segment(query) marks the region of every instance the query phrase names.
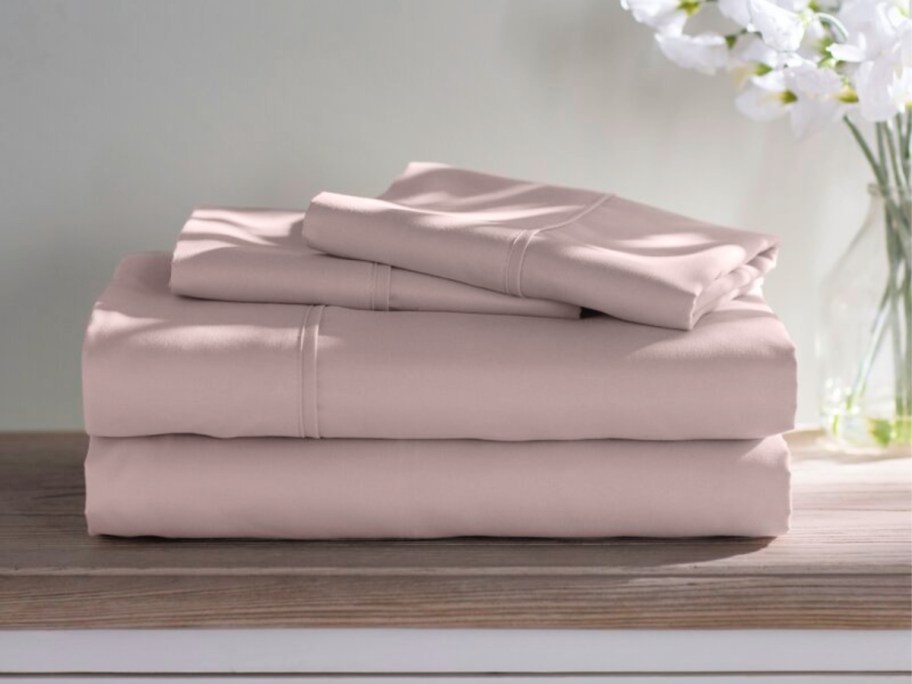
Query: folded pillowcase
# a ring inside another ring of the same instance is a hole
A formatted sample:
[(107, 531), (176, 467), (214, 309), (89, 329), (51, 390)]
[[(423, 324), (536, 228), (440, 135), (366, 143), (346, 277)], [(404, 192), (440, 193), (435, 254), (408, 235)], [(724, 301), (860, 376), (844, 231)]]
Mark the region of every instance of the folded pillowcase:
[(533, 317), (429, 312), (375, 312), (333, 307), (208, 301), (175, 296), (169, 290), (170, 256), (159, 252), (126, 257), (94, 308), (84, 344), (83, 381), (86, 428), (90, 434), (111, 437), (193, 432), (218, 437), (261, 436), (416, 439), (561, 440), (621, 438), (662, 440), (759, 438), (791, 429), (795, 412), (796, 374), (794, 349), (784, 328), (760, 297), (746, 297), (721, 306), (688, 332), (631, 323), (601, 315), (572, 320)]
[(195, 210), (180, 233), (173, 256), (170, 286), (175, 294), (215, 300), (332, 305), (371, 310), (443, 311), (510, 314), (566, 318), (577, 318), (581, 312), (578, 306), (550, 301), (520, 298), (425, 274), (412, 272), (376, 263), (333, 257), (316, 251), (307, 246), (300, 233), (304, 212), (260, 209), (200, 208)]
[(601, 193), (526, 182), (429, 163), (412, 163), (385, 193), (374, 199), (323, 192), (313, 199), (303, 223), (304, 237), (313, 248), (338, 256), (380, 262), (512, 295), (571, 303), (631, 321), (690, 330), (704, 314), (749, 290), (774, 266), (779, 242), (772, 236), (723, 228)]
[(169, 537), (251, 537), (308, 539), (339, 538), (426, 538), (474, 535), (544, 537), (658, 536), (667, 537), (724, 535), (771, 536), (787, 532), (790, 512), (788, 454), (784, 440), (663, 442), (597, 441), (514, 443), (473, 441), (303, 440), (273, 438), (218, 440), (194, 435), (122, 439), (92, 438), (86, 463), (86, 513), (90, 533), (127, 536), (150, 535)]

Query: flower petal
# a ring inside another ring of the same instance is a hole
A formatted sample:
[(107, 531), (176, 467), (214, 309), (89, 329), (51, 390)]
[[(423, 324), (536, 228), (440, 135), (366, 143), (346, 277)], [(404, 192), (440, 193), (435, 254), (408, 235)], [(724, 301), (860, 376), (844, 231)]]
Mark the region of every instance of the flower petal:
[(718, 8), (721, 14), (729, 19), (746, 28), (750, 24), (751, 16), (748, 4), (748, 0), (718, 0)]
[(805, 23), (800, 14), (780, 7), (769, 0), (748, 0), (748, 5), (751, 17), (751, 22), (760, 33), (765, 43), (777, 51), (793, 52), (800, 46), (805, 30)]
[(903, 103), (898, 101), (896, 90), (897, 75), (889, 55), (876, 60), (863, 62), (858, 68), (855, 74), (855, 89), (858, 95), (861, 114), (868, 122), (880, 122), (888, 120), (901, 111)]
[(846, 106), (834, 99), (800, 98), (789, 107), (790, 123), (796, 137), (803, 138), (818, 132), (824, 128), (842, 117)]
[(682, 9), (680, 0), (620, 0), (623, 8), (630, 11), (636, 21), (643, 23), (661, 33), (680, 34), (688, 18), (688, 13)]
[(662, 52), (668, 59), (685, 68), (693, 69), (706, 74), (714, 74), (717, 70), (726, 66), (728, 59), (728, 48), (724, 37), (720, 34), (707, 32), (696, 36), (682, 35), (657, 35), (656, 39)]
[(785, 115), (787, 111), (787, 106), (783, 97), (783, 91), (773, 91), (755, 87), (749, 87), (736, 98), (735, 103), (738, 110), (749, 117), (759, 121), (770, 121)]
[(785, 82), (789, 90), (802, 95), (825, 97), (835, 95), (844, 89), (843, 79), (831, 68), (817, 66), (808, 62), (784, 70)]

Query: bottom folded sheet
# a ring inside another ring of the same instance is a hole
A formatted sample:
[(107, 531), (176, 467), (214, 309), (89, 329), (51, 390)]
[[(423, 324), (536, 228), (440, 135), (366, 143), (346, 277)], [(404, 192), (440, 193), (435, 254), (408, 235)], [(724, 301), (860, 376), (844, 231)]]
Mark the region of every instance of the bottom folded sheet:
[(278, 438), (217, 439), (182, 435), (138, 438), (92, 438), (86, 462), (88, 532), (122, 536), (287, 538), (292, 539), (362, 538), (431, 538), (461, 536), (587, 537), (624, 536), (675, 537), (686, 536), (774, 536), (787, 531), (790, 511), (788, 448), (779, 435), (762, 440), (659, 442), (621, 440), (511, 443), (462, 440), (317, 440)]

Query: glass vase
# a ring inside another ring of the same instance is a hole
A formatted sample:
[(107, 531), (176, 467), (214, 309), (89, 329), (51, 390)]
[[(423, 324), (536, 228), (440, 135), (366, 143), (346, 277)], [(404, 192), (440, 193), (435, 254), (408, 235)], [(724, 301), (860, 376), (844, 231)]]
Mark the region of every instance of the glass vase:
[(862, 227), (824, 282), (822, 315), (818, 331), (817, 347), (822, 381), (822, 422), (831, 444), (841, 449), (869, 451), (875, 453), (910, 453), (912, 449), (912, 288), (910, 240), (910, 211), (907, 193), (899, 193), (876, 185), (869, 188), (869, 208)]

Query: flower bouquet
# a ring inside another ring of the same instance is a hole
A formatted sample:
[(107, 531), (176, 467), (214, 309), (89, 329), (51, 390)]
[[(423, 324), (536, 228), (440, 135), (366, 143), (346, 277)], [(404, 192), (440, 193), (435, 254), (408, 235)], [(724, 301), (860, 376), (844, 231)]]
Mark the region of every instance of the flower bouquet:
[[(912, 23), (909, 0), (845, 0), (828, 4), (815, 0), (620, 0), (636, 19), (652, 28), (662, 53), (678, 65), (708, 74), (725, 71), (731, 74), (739, 91), (734, 103), (743, 114), (764, 121), (787, 116), (797, 137), (805, 136), (839, 121), (856, 142), (873, 173), (870, 208), (863, 226), (826, 281), (818, 345), (823, 380), (821, 413), (825, 429), (842, 446), (907, 449), (912, 443), (912, 132)], [(719, 27), (697, 31), (685, 29), (707, 19)]]

